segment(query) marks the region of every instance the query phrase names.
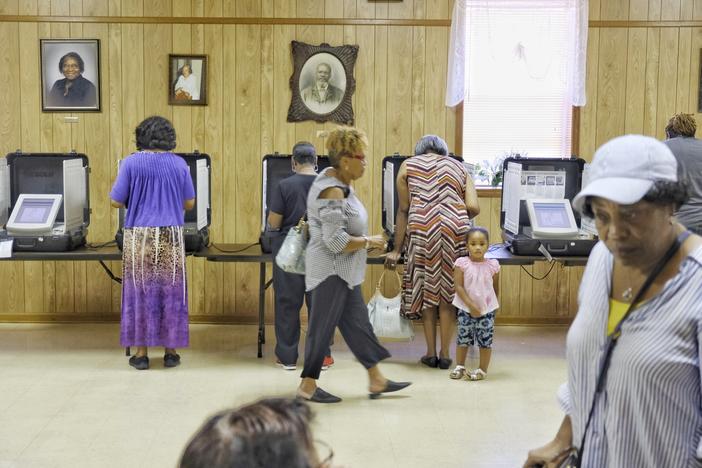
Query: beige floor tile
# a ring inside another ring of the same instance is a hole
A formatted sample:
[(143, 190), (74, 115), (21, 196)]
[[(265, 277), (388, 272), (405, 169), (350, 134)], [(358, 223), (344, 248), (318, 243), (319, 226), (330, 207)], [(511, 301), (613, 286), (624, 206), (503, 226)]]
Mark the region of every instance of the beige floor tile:
[[(263, 359), (256, 359), (256, 327), (249, 326), (192, 325), (190, 349), (179, 350), (184, 364), (175, 370), (162, 368), (163, 349), (150, 349), (151, 369), (143, 373), (130, 368), (118, 342), (118, 325), (0, 324), (0, 468), (51, 467), (174, 467), (187, 441), (210, 414), (266, 396), (294, 396), (301, 369), (286, 373), (273, 364), (274, 331), (268, 327)], [(369, 401), (367, 375), (338, 336), (333, 351), (337, 364), (320, 378), (320, 386), (344, 399), (340, 405), (315, 405), (314, 435), (334, 447), (336, 464), (345, 467), (427, 467), (431, 468), (520, 466), (528, 449), (543, 443), (556, 431), (562, 417), (554, 395), (565, 377), (564, 328), (498, 327), (489, 378), (482, 382), (451, 381), (446, 370), (429, 369), (416, 362), (426, 350), (421, 335), (412, 343), (387, 343), (393, 357), (380, 366), (387, 378), (414, 382), (406, 391)], [(469, 366), (477, 365), (477, 352), (469, 353)]]

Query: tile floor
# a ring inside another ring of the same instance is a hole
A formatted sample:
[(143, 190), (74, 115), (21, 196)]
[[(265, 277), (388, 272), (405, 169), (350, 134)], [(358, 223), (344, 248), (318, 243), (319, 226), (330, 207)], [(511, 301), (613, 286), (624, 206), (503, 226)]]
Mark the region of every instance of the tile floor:
[[(265, 396), (294, 395), (300, 372), (286, 372), (273, 365), (273, 331), (269, 327), (263, 359), (256, 359), (256, 331), (255, 326), (191, 325), (191, 347), (180, 352), (184, 364), (174, 369), (162, 368), (162, 350), (152, 349), (152, 370), (139, 372), (129, 367), (118, 343), (118, 324), (0, 324), (0, 468), (48, 467), (175, 467), (187, 440), (207, 416), (223, 408), (239, 405)], [(447, 371), (424, 368), (416, 362), (425, 349), (421, 335), (412, 343), (388, 343), (394, 357), (381, 365), (388, 378), (415, 382), (407, 391), (372, 401), (367, 398), (365, 373), (338, 336), (333, 351), (337, 365), (323, 374), (319, 385), (345, 399), (338, 405), (315, 405), (314, 436), (333, 446), (335, 466), (360, 468), (389, 467), (520, 467), (528, 449), (543, 443), (555, 433), (562, 417), (555, 399), (556, 390), (567, 374), (563, 357), (566, 328), (498, 327), (489, 379), (482, 382), (451, 381)]]

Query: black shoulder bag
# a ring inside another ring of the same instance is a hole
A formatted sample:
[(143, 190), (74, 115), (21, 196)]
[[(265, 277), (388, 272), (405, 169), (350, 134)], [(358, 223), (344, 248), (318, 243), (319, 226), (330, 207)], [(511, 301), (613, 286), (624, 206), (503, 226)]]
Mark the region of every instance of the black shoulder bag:
[(632, 301), (625, 314), (616, 326), (614, 331), (608, 338), (604, 355), (596, 382), (595, 392), (579, 448), (573, 451), (560, 466), (563, 468), (580, 468), (588, 429), (591, 422), (598, 396), (603, 390), (613, 350), (621, 333), (621, 327), (632, 311), (656, 278), (668, 262), (675, 254), (690, 234), (690, 232), (686, 230), (679, 235), (665, 254), (655, 266)]

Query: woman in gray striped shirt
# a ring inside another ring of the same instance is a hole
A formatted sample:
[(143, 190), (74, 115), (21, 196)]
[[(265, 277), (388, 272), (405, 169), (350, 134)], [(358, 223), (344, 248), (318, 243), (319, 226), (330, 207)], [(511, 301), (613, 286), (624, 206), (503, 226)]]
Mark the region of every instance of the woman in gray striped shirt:
[(326, 351), (337, 326), (353, 354), (368, 371), (370, 398), (376, 398), (382, 393), (396, 391), (409, 386), (410, 382), (393, 382), (384, 377), (377, 366), (378, 362), (390, 356), (389, 352), (378, 342), (368, 318), (368, 312), (361, 290), (366, 268), (366, 250), (371, 249), (385, 249), (386, 243), (382, 235), (367, 236), (368, 218), (366, 211), (350, 184), (365, 173), (367, 136), (358, 129), (341, 127), (329, 133), (326, 145), (331, 166), (320, 173), (311, 187), (307, 201), (309, 232), (310, 237), (306, 253), (306, 289), (311, 292), (312, 300), (305, 349), (305, 362), (297, 395), (305, 400), (323, 403), (335, 403), (342, 400), (316, 386), (316, 381), (319, 377)]
[[(702, 332), (702, 238), (693, 234), (683, 240), (680, 249), (672, 256), (627, 316), (627, 310), (647, 277), (686, 229), (674, 219), (674, 213), (687, 197), (687, 185), (678, 181), (676, 159), (664, 144), (650, 137), (627, 135), (607, 142), (595, 153), (589, 184), (575, 197), (573, 204), (578, 210), (594, 218), (601, 242), (592, 251), (579, 289), (579, 310), (567, 336), (568, 381), (559, 392), (559, 399), (566, 415), (556, 437), (547, 445), (531, 451), (524, 466), (554, 466), (574, 447), (581, 450), (581, 467), (702, 467), (702, 401), (700, 360)], [(620, 328), (600, 391), (596, 392), (607, 341), (620, 323)]]

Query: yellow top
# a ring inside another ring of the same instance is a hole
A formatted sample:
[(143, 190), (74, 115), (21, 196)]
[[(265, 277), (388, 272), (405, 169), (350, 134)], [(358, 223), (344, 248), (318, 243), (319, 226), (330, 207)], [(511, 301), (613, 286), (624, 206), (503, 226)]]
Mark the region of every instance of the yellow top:
[(608, 336), (612, 334), (618, 324), (623, 318), (629, 308), (629, 304), (624, 302), (619, 301), (609, 298), (609, 314), (607, 332)]

